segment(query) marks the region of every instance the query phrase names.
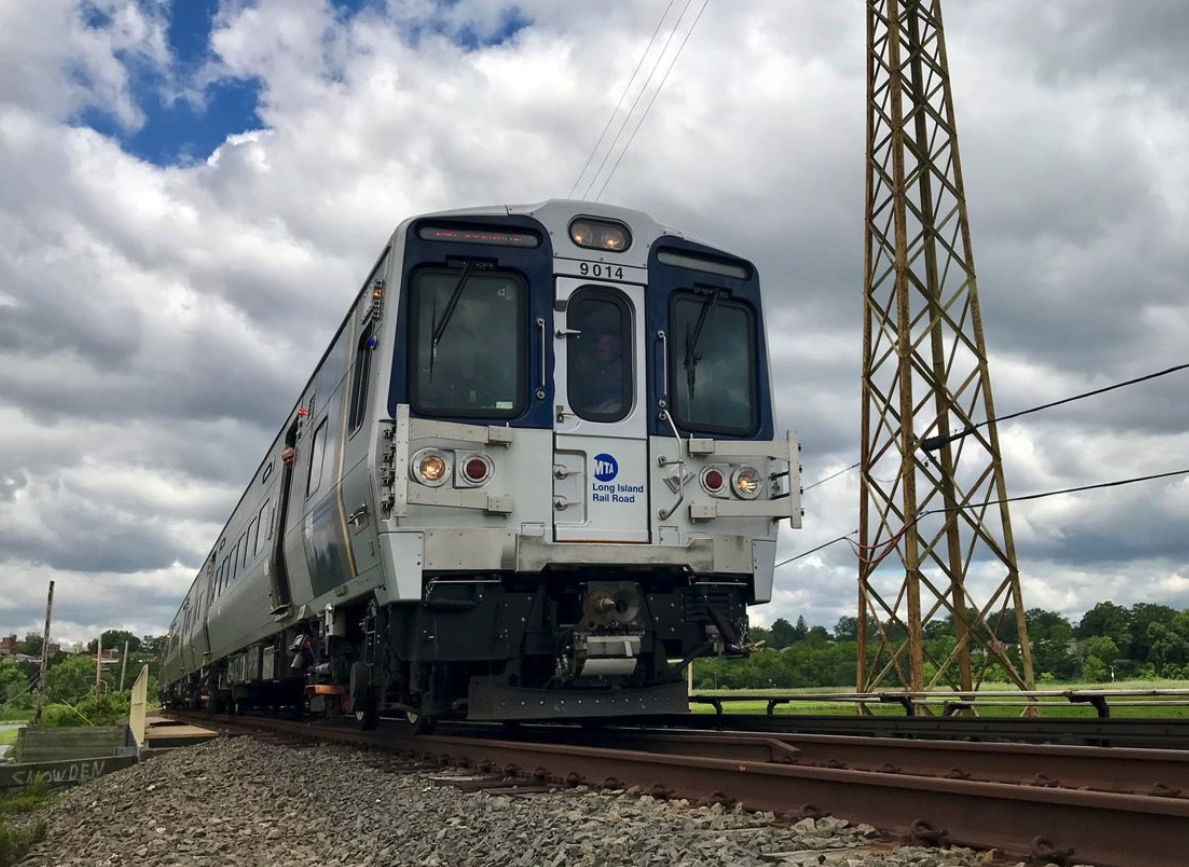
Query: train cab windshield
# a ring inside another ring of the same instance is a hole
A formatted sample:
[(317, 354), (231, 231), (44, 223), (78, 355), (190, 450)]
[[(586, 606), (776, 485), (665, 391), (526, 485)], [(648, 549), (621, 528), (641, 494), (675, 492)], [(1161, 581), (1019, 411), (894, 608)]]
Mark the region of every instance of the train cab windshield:
[(673, 378), (671, 389), (676, 399), (674, 408), (678, 424), (687, 429), (745, 436), (755, 433), (757, 422), (754, 320), (750, 308), (719, 293), (683, 292), (673, 296), (671, 315), (674, 336), (669, 367)]
[(526, 406), (524, 321), (527, 289), (521, 277), (510, 272), (473, 270), (465, 266), (460, 269), (435, 268), (418, 271), (412, 282), (411, 396), (413, 405), (420, 413), (468, 417), (511, 417), (521, 414)]

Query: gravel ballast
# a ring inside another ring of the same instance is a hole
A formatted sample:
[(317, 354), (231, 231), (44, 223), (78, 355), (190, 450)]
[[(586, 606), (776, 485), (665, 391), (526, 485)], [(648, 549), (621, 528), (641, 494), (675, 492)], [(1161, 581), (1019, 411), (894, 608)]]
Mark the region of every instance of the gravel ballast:
[(63, 793), (56, 804), (39, 815), (51, 823), (48, 837), (22, 863), (22, 867), (116, 867), (120, 865), (278, 865), (282, 867), (382, 867), (412, 865), (419, 867), (714, 867), (981, 867), (988, 862), (972, 850), (903, 848), (890, 852), (873, 829), (832, 818), (805, 819), (788, 828), (769, 814), (655, 799), (632, 792), (601, 792), (578, 788), (523, 796), (463, 792), (441, 781), (450, 774), (407, 767), (394, 773), (392, 759), (344, 747), (295, 748), (239, 736), (171, 752)]

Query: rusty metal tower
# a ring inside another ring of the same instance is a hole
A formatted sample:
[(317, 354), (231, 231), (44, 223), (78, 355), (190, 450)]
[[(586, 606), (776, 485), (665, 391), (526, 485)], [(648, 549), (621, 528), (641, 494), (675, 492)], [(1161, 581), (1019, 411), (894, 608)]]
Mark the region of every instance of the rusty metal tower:
[[(992, 423), (926, 452), (922, 440), (951, 437), (994, 415), (939, 0), (867, 0), (868, 81), (863, 384), (860, 528), (858, 689), (951, 687), (971, 691), (998, 671), (1019, 688), (1033, 688), (1032, 666), (1008, 505), (996, 427)], [(925, 652), (925, 630), (930, 620), (954, 637), (953, 647), (936, 659)], [(1009, 658), (1003, 628), (1012, 607), (1019, 637), (1019, 663)], [(865, 625), (879, 623), (871, 639)]]

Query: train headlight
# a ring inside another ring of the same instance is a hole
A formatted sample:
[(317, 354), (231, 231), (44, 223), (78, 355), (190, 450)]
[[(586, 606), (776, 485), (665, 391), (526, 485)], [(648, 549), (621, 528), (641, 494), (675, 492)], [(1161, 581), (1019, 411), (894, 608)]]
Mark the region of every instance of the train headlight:
[(437, 450), (426, 449), (418, 452), (412, 458), (412, 471), (415, 478), (422, 484), (432, 487), (441, 486), (449, 476), (450, 467), (446, 456)]
[(618, 223), (586, 219), (579, 219), (570, 224), (570, 236), (573, 243), (579, 247), (619, 252), (627, 249), (631, 243), (631, 235), (626, 226)]
[(749, 466), (743, 466), (736, 469), (732, 475), (732, 487), (736, 495), (744, 499), (754, 499), (758, 496), (761, 486), (761, 478), (758, 470)]

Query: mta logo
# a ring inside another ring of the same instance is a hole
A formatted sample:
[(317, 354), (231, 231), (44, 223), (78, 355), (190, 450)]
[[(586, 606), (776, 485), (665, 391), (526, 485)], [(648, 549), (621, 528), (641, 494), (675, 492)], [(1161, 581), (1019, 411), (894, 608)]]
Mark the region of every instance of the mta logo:
[(614, 457), (606, 453), (602, 453), (595, 456), (594, 460), (595, 470), (594, 475), (597, 480), (601, 482), (610, 482), (615, 479), (618, 473), (618, 463)]

